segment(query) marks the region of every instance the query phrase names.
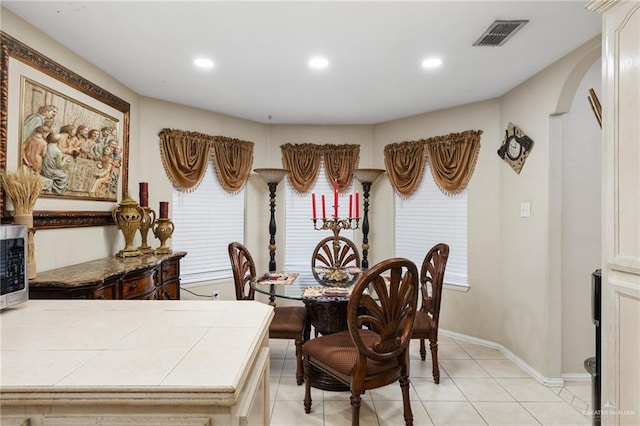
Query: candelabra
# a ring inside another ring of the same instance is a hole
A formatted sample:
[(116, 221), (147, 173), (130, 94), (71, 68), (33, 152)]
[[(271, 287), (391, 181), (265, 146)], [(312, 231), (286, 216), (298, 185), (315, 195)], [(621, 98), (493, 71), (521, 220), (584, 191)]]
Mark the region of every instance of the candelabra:
[(315, 230), (331, 230), (333, 233), (333, 263), (331, 266), (331, 270), (324, 275), (325, 279), (333, 282), (340, 283), (347, 281), (348, 277), (347, 273), (341, 269), (339, 264), (336, 263), (340, 256), (339, 254), (341, 245), (340, 243), (339, 234), (341, 230), (354, 230), (359, 229), (359, 218), (342, 218), (335, 217), (333, 218), (323, 218), (320, 227), (317, 223), (319, 219), (313, 218), (313, 225)]
[(263, 168), (259, 169), (254, 169), (254, 172), (261, 176), (268, 186), (270, 194), (270, 211), (269, 234), (270, 232), (269, 251), (270, 256), (268, 272), (276, 272), (276, 267), (275, 253), (276, 251), (276, 243), (275, 239), (276, 231), (275, 208), (276, 204), (276, 189), (277, 185), (282, 179), (290, 171), (285, 169), (267, 168)]
[(369, 197), (371, 186), (385, 170), (383, 169), (356, 169), (354, 172), (356, 178), (361, 182), (363, 189), (363, 213), (362, 230), (363, 236), (362, 251), (363, 256), (361, 265), (363, 269), (368, 269), (369, 264), (368, 257), (369, 243), (368, 245), (369, 223), (368, 215), (369, 207)]

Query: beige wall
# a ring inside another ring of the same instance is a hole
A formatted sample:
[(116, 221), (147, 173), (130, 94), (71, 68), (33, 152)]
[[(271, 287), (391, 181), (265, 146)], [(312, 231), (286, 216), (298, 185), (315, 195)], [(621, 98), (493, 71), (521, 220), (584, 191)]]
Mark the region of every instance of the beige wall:
[[(509, 121), (516, 124), (535, 141), (535, 146), (519, 176), (503, 166), (500, 173), (501, 191), (500, 292), (502, 309), (500, 323), (501, 343), (519, 356), (536, 370), (548, 377), (560, 377), (561, 370), (561, 292), (559, 275), (552, 267), (557, 259), (550, 259), (551, 248), (555, 246), (560, 237), (550, 221), (551, 208), (550, 201), (555, 183), (550, 180), (553, 149), (549, 146), (549, 136), (552, 131), (549, 119), (555, 114), (565, 112), (559, 100), (569, 80), (576, 88), (584, 74), (577, 76), (574, 69), (584, 67), (583, 58), (592, 56), (593, 51), (599, 51), (600, 41), (597, 37), (552, 65), (501, 98), (501, 127), (505, 127)], [(522, 201), (531, 202), (531, 218), (519, 218), (519, 208)]]
[[(357, 143), (361, 145), (361, 167), (384, 167), (382, 156), (384, 144), (423, 138), (471, 129), (482, 129), (481, 151), (474, 175), (469, 185), (469, 273), (471, 289), (467, 292), (446, 291), (444, 297), (442, 327), (453, 331), (502, 344), (545, 377), (557, 377), (561, 374), (560, 333), (553, 331), (559, 326), (553, 319), (560, 316), (560, 304), (551, 297), (549, 254), (551, 244), (549, 216), (550, 181), (549, 116), (557, 112), (558, 97), (576, 64), (600, 41), (595, 40), (564, 58), (500, 98), (371, 126), (332, 126), (266, 125), (139, 96), (3, 9), (2, 30), (131, 103), (131, 143), (129, 167), (129, 187), (135, 199), (138, 181), (149, 181), (151, 206), (161, 200), (171, 200), (171, 187), (160, 162), (157, 133), (163, 128), (174, 128), (249, 140), (255, 143), (254, 167), (280, 167), (279, 146), (284, 143)], [(114, 226), (55, 230), (41, 230), (36, 235), (36, 255), (39, 269), (44, 270), (111, 255), (124, 243)], [(370, 263), (393, 255), (393, 194), (386, 178), (381, 178), (373, 187), (371, 199)], [(256, 255), (256, 263), (267, 264), (268, 235), (265, 231), (268, 218), (266, 185), (256, 176), (252, 176), (247, 188), (246, 243)], [(508, 121), (518, 125), (537, 143), (521, 174), (517, 175), (495, 155)], [(524, 220), (518, 216), (521, 201), (531, 201), (532, 217)], [(283, 264), (284, 247), (278, 247), (277, 262)], [(280, 190), (277, 205), (284, 205)], [(284, 223), (278, 223), (278, 230), (284, 230)], [(279, 232), (278, 242), (284, 241)]]
[(602, 132), (588, 103), (585, 95), (590, 88), (594, 88), (599, 96), (602, 97), (602, 84), (601, 61), (597, 60), (592, 66), (578, 88), (569, 113), (563, 117), (562, 153), (561, 204), (562, 216), (561, 220), (562, 286), (562, 373), (575, 373), (583, 371), (583, 363), (585, 359), (595, 355), (595, 338), (585, 339), (584, 336), (595, 336), (595, 328), (591, 318), (590, 273), (602, 266), (601, 256), (602, 248), (601, 234), (602, 224), (601, 202), (602, 160)]

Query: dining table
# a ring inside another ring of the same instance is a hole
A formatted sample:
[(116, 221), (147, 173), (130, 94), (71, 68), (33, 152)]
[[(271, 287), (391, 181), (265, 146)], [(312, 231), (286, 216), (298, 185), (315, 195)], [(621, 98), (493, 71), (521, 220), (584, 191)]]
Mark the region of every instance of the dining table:
[[(314, 275), (300, 274), (296, 272), (273, 272), (260, 275), (251, 284), (256, 292), (269, 296), (270, 303), (275, 305), (275, 299), (302, 301), (307, 309), (309, 321), (317, 333), (324, 335), (347, 330), (347, 306), (353, 285), (346, 287), (341, 287), (332, 283), (323, 285), (313, 276), (323, 272), (319, 270)], [(311, 386), (320, 389), (331, 391), (348, 391), (349, 387), (338, 381), (331, 376), (312, 367), (310, 374)], [(350, 268), (349, 274), (354, 275), (362, 273), (359, 269)]]

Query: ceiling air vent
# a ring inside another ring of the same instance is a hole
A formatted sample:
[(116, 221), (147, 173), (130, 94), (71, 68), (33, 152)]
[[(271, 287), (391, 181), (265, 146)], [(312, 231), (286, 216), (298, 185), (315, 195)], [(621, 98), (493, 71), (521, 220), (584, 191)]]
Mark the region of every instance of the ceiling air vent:
[(528, 20), (495, 20), (489, 27), (479, 38), (472, 46), (501, 46), (528, 22)]

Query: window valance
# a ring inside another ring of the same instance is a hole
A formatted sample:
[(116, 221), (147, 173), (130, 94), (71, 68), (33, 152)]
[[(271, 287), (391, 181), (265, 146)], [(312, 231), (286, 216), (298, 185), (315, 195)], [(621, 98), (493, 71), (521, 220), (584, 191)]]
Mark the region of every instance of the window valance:
[(191, 191), (198, 186), (205, 174), (209, 158), (212, 154), (217, 174), (222, 187), (229, 193), (235, 193), (242, 189), (248, 180), (253, 160), (253, 142), (246, 141), (220, 136), (213, 136), (200, 133), (171, 129), (164, 129), (159, 133), (160, 141), (160, 150), (162, 162), (169, 179), (176, 188), (183, 191)]
[(283, 167), (291, 171), (287, 177), (293, 188), (300, 193), (306, 193), (315, 183), (321, 163), (324, 159), (326, 177), (329, 182), (338, 181), (339, 191), (344, 191), (352, 185), (353, 173), (359, 162), (359, 145), (337, 145), (329, 144), (321, 145), (309, 143), (293, 144), (288, 143), (281, 146)]
[(439, 188), (446, 194), (455, 194), (465, 189), (474, 171), (480, 147), (480, 137), (482, 130), (467, 130), (467, 131), (413, 141), (394, 143), (384, 146), (384, 159), (388, 176), (395, 191), (402, 197), (410, 197), (419, 186), (422, 180), (425, 164), (429, 162), (432, 175)]
[(408, 141), (386, 145), (384, 149), (384, 159), (388, 177), (394, 190), (400, 195), (407, 197), (411, 196), (419, 186), (426, 162), (426, 151), (423, 139), (418, 141)]

